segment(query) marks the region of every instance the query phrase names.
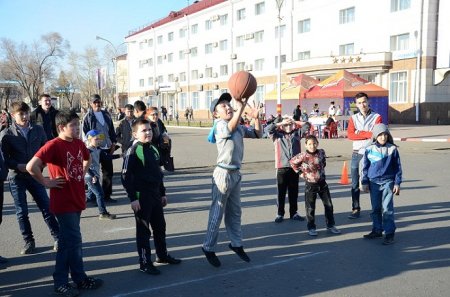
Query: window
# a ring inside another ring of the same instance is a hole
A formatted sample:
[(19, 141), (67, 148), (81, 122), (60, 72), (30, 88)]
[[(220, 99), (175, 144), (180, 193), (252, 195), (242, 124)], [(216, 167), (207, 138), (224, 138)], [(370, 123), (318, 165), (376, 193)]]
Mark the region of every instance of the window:
[(205, 77), (207, 78), (211, 78), (212, 76), (212, 67), (206, 67), (205, 70)]
[(310, 51), (305, 51), (301, 52), (298, 52), (298, 60), (303, 60), (310, 59)]
[(390, 38), (390, 47), (391, 51), (408, 50), (409, 48), (409, 33), (405, 33), (407, 34), (403, 34), (392, 36)]
[(159, 75), (158, 78), (158, 83), (160, 84), (164, 82), (164, 79), (162, 75)]
[(237, 21), (240, 21), (245, 19), (245, 8), (244, 8), (237, 10)]
[(186, 109), (187, 105), (187, 94), (185, 93), (180, 93), (179, 96), (180, 94), (179, 101), (179, 109), (183, 110)]
[(196, 110), (199, 109), (199, 92), (193, 92), (192, 95), (192, 108)]
[(191, 33), (193, 34), (197, 34), (198, 32), (198, 24), (193, 24), (191, 27)]
[(173, 41), (174, 35), (174, 33), (173, 32), (169, 32), (168, 35), (168, 41)]
[(405, 72), (398, 72), (396, 73), (391, 73), (390, 76), (390, 80), (389, 101), (392, 103), (397, 103), (406, 102), (407, 88), (407, 73)]
[(220, 75), (223, 76), (227, 76), (228, 74), (228, 65), (221, 65), (220, 68)]
[(139, 49), (143, 49), (144, 47), (145, 41), (141, 41), (140, 43), (139, 41)]
[(186, 35), (186, 28), (182, 28), (180, 29), (179, 30), (179, 36), (180, 38), (184, 38)]
[(265, 2), (261, 2), (256, 4), (255, 5), (255, 15), (260, 15), (264, 13), (265, 11)]
[(184, 60), (185, 59), (185, 55), (184, 50), (180, 50), (179, 53), (179, 60)]
[(140, 87), (144, 87), (144, 79), (139, 79), (139, 85)]
[(228, 41), (226, 40), (221, 40), (219, 43), (219, 47), (221, 51), (223, 51), (227, 50), (228, 46)]
[(169, 74), (168, 77), (168, 82), (174, 82), (174, 74)]
[(354, 44), (352, 43), (348, 44), (344, 44), (339, 46), (339, 55), (349, 55), (354, 54)]
[(157, 63), (158, 65), (162, 64), (163, 58), (163, 56), (158, 56), (157, 59)]
[(393, 12), (402, 10), (409, 9), (411, 4), (410, 2), (412, 2), (409, 0), (391, 0), (391, 12)]
[(191, 55), (192, 57), (196, 57), (198, 53), (197, 47), (193, 47), (195, 48), (191, 48)]
[(310, 19), (306, 19), (298, 22), (298, 32), (299, 34), (303, 33), (310, 32)]
[(192, 79), (198, 79), (198, 70), (193, 70), (192, 69), (191, 74)]
[(225, 15), (220, 15), (219, 20), (220, 18), (220, 25), (222, 26), (227, 25), (228, 14), (223, 14)]
[(284, 37), (284, 33), (286, 29), (286, 25), (281, 25), (280, 30), (280, 34), (279, 33), (278, 26), (275, 27), (275, 39), (278, 39), (279, 34), (281, 37), (282, 38)]
[(205, 44), (205, 54), (210, 54), (212, 53), (213, 45), (212, 43), (207, 43), (209, 44)]
[(263, 68), (264, 64), (264, 59), (256, 59), (254, 63), (255, 68), (253, 69), (256, 71), (262, 71), (264, 67)]
[(264, 85), (258, 85), (255, 94), (255, 98), (256, 102), (262, 102), (264, 99), (265, 93), (264, 89)]
[(351, 8), (344, 9), (339, 11), (339, 23), (342, 24), (350, 23), (355, 21), (355, 8), (353, 7), (349, 7)]
[(210, 30), (212, 27), (212, 21), (209, 19), (205, 21), (205, 30)]
[[(281, 55), (281, 63), (287, 62), (286, 61), (286, 55)], [(275, 56), (275, 68), (279, 69), (278, 68), (278, 56)]]
[(152, 47), (153, 45), (153, 39), (149, 39), (147, 40), (148, 46), (148, 47)]
[(205, 94), (205, 103), (204, 108), (209, 108), (209, 106), (210, 106), (213, 99), (213, 91), (209, 90), (211, 91), (206, 91)]
[(169, 53), (168, 55), (167, 53), (167, 57), (168, 63), (174, 62), (173, 61), (173, 53)]
[(237, 36), (236, 39), (236, 47), (243, 47), (244, 45), (244, 37), (246, 36), (242, 35), (241, 36)]
[(148, 86), (153, 86), (153, 77), (148, 77)]
[(186, 72), (181, 72), (180, 74), (179, 72), (179, 77), (181, 82), (187, 81), (186, 80)]
[(157, 42), (158, 44), (162, 44), (163, 40), (163, 36), (161, 35), (160, 34), (157, 38)]
[(254, 34), (255, 43), (262, 43), (264, 39), (264, 30), (256, 32)]
[(240, 71), (244, 70), (245, 66), (245, 62), (239, 62), (237, 63), (236, 64), (236, 71)]

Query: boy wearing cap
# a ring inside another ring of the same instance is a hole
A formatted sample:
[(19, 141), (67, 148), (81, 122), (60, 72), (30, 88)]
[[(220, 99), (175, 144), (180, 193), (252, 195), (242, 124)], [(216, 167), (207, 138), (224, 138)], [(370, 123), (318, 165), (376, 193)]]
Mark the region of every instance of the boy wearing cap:
[(277, 120), (267, 126), (268, 133), (275, 146), (275, 163), (278, 195), (277, 204), (277, 215), (275, 219), (276, 224), (283, 221), (285, 212), (285, 205), (286, 191), (288, 194), (290, 219), (298, 221), (304, 221), (304, 218), (297, 213), (298, 207), (297, 201), (298, 197), (298, 190), (299, 176), (291, 167), (289, 161), (291, 158), (301, 152), (301, 131), (298, 129), (305, 123), (298, 121), (294, 121), (294, 119), (288, 116), (284, 116), (281, 122)]
[(101, 160), (105, 159), (110, 160), (120, 158), (121, 155), (117, 154), (113, 155), (107, 153), (99, 148), (98, 146), (100, 142), (100, 132), (96, 130), (91, 130), (85, 134), (87, 138), (86, 144), (91, 156), (91, 163), (89, 168), (85, 175), (85, 182), (88, 189), (87, 198), (94, 194), (96, 198), (96, 202), (99, 210), (99, 220), (111, 220), (116, 218), (116, 215), (109, 213), (106, 208), (104, 200), (104, 193), (102, 188), (99, 182), (100, 180), (100, 164)]
[(394, 214), (393, 195), (399, 195), (400, 191), (400, 185), (402, 181), (402, 171), (399, 152), (386, 125), (382, 124), (376, 124), (373, 129), (372, 144), (368, 146), (365, 150), (362, 163), (362, 169), (361, 190), (365, 192), (370, 192), (372, 210), (371, 214), (372, 222), (372, 231), (368, 234), (364, 235), (364, 238), (369, 239), (381, 238), (384, 229), (385, 234), (384, 245), (388, 245), (394, 243), (394, 236), (396, 228), (394, 220)]
[(248, 113), (254, 120), (255, 125), (254, 129), (249, 129), (244, 126), (239, 124), (241, 116), (247, 103), (248, 99), (244, 99), (241, 101), (235, 100), (236, 111), (231, 107), (230, 102), (232, 98), (229, 93), (223, 93), (219, 99), (213, 100), (210, 106), (210, 110), (215, 120), (210, 141), (216, 143), (218, 152), (217, 165), (213, 173), (212, 198), (212, 202), (210, 210), (206, 236), (203, 243), (202, 249), (209, 263), (215, 267), (219, 267), (221, 263), (215, 253), (215, 248), (218, 238), (218, 232), (223, 215), (225, 215), (225, 226), (231, 242), (228, 246), (243, 260), (249, 263), (250, 259), (243, 249), (242, 242), (241, 219), (241, 206), (240, 201), (241, 179), (240, 169), (243, 157), (243, 137), (256, 138), (260, 138), (262, 135), (261, 125), (259, 121), (259, 113), (257, 108), (253, 106), (252, 111)]

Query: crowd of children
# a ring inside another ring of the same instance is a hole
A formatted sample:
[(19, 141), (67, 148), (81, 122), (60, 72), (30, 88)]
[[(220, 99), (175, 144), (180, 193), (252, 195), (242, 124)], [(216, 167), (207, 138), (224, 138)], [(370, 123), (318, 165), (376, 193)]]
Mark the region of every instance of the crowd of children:
[[(103, 280), (87, 276), (83, 266), (80, 224), (81, 213), (86, 207), (86, 193), (95, 195), (100, 219), (115, 219), (116, 215), (109, 213), (106, 209), (103, 190), (99, 183), (100, 177), (100, 161), (105, 158), (111, 160), (123, 156), (121, 180), (127, 194), (135, 218), (137, 252), (140, 271), (153, 275), (160, 274), (160, 270), (153, 265), (149, 238), (153, 235), (156, 255), (155, 262), (161, 264), (180, 264), (182, 260), (172, 257), (168, 252), (166, 242), (166, 223), (163, 210), (168, 200), (161, 170), (161, 152), (152, 142), (153, 133), (150, 121), (141, 116), (130, 121), (132, 139), (122, 155), (106, 152), (99, 148), (101, 132), (94, 129), (85, 133), (85, 144), (80, 138), (80, 119), (74, 111), (61, 110), (54, 117), (59, 136), (47, 142), (43, 127), (29, 123), (29, 106), (22, 102), (14, 102), (11, 111), (14, 122), (1, 133), (0, 168), (0, 182), (6, 178), (7, 167), (10, 169), (9, 183), (16, 207), (20, 228), (25, 241), (24, 254), (32, 253), (35, 247), (28, 216), (25, 190), (31, 192), (55, 240), (56, 261), (53, 276), (55, 293), (67, 296), (77, 296), (80, 289), (97, 289), (103, 284)], [(212, 176), (212, 200), (202, 250), (208, 262), (216, 268), (222, 265), (215, 253), (221, 221), (225, 216), (225, 227), (230, 240), (229, 248), (245, 262), (250, 262), (250, 256), (244, 251), (241, 226), (241, 168), (244, 148), (243, 137), (260, 138), (262, 134), (258, 108), (252, 106), (247, 114), (253, 121), (254, 125), (251, 129), (239, 123), (248, 100), (237, 101), (231, 106), (232, 95), (225, 93), (211, 102), (210, 110), (216, 120), (207, 139), (218, 147), (217, 163)], [(315, 219), (317, 194), (324, 204), (326, 227), (331, 234), (341, 234), (335, 223), (333, 205), (325, 174), (326, 154), (319, 146), (318, 139), (312, 135), (305, 136), (305, 151), (301, 153), (302, 126), (307, 123), (285, 115), (271, 123), (267, 129), (268, 133), (274, 144), (277, 192), (277, 211), (275, 222), (280, 223), (284, 220), (286, 193), (289, 201), (289, 218), (294, 221), (306, 220), (298, 212), (299, 177), (304, 179), (305, 207), (308, 235), (318, 236)], [(373, 125), (368, 145), (363, 148), (360, 184), (360, 191), (370, 192), (372, 208), (372, 231), (363, 237), (367, 239), (381, 238), (385, 232), (383, 244), (393, 244), (396, 227), (394, 220), (393, 196), (399, 194), (402, 174), (399, 152), (388, 129), (383, 123)], [(43, 167), (48, 167), (48, 179), (43, 174)], [(45, 186), (50, 189), (50, 199), (46, 193)], [(69, 283), (69, 272), (75, 286)], [(3, 206), (3, 190), (1, 198), (0, 208)], [(0, 256), (0, 263), (7, 261)]]

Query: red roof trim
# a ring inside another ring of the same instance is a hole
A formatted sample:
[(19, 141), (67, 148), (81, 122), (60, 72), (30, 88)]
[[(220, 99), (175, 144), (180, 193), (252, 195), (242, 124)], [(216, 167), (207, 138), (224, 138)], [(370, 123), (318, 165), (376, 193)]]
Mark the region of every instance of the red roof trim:
[(199, 1), (188, 6), (184, 8), (179, 11), (171, 11), (168, 16), (161, 19), (125, 37), (126, 38), (130, 37), (160, 26), (181, 18), (187, 15), (191, 15), (203, 10), (219, 4), (228, 0), (202, 0), (204, 1)]

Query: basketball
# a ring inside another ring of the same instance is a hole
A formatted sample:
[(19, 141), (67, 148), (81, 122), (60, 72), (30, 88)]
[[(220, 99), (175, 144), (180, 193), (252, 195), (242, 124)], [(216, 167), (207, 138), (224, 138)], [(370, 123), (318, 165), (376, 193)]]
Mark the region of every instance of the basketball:
[(228, 87), (231, 94), (234, 99), (240, 101), (244, 98), (248, 99), (251, 96), (255, 93), (257, 86), (257, 82), (254, 76), (250, 72), (244, 71), (238, 71), (232, 75), (228, 81)]

